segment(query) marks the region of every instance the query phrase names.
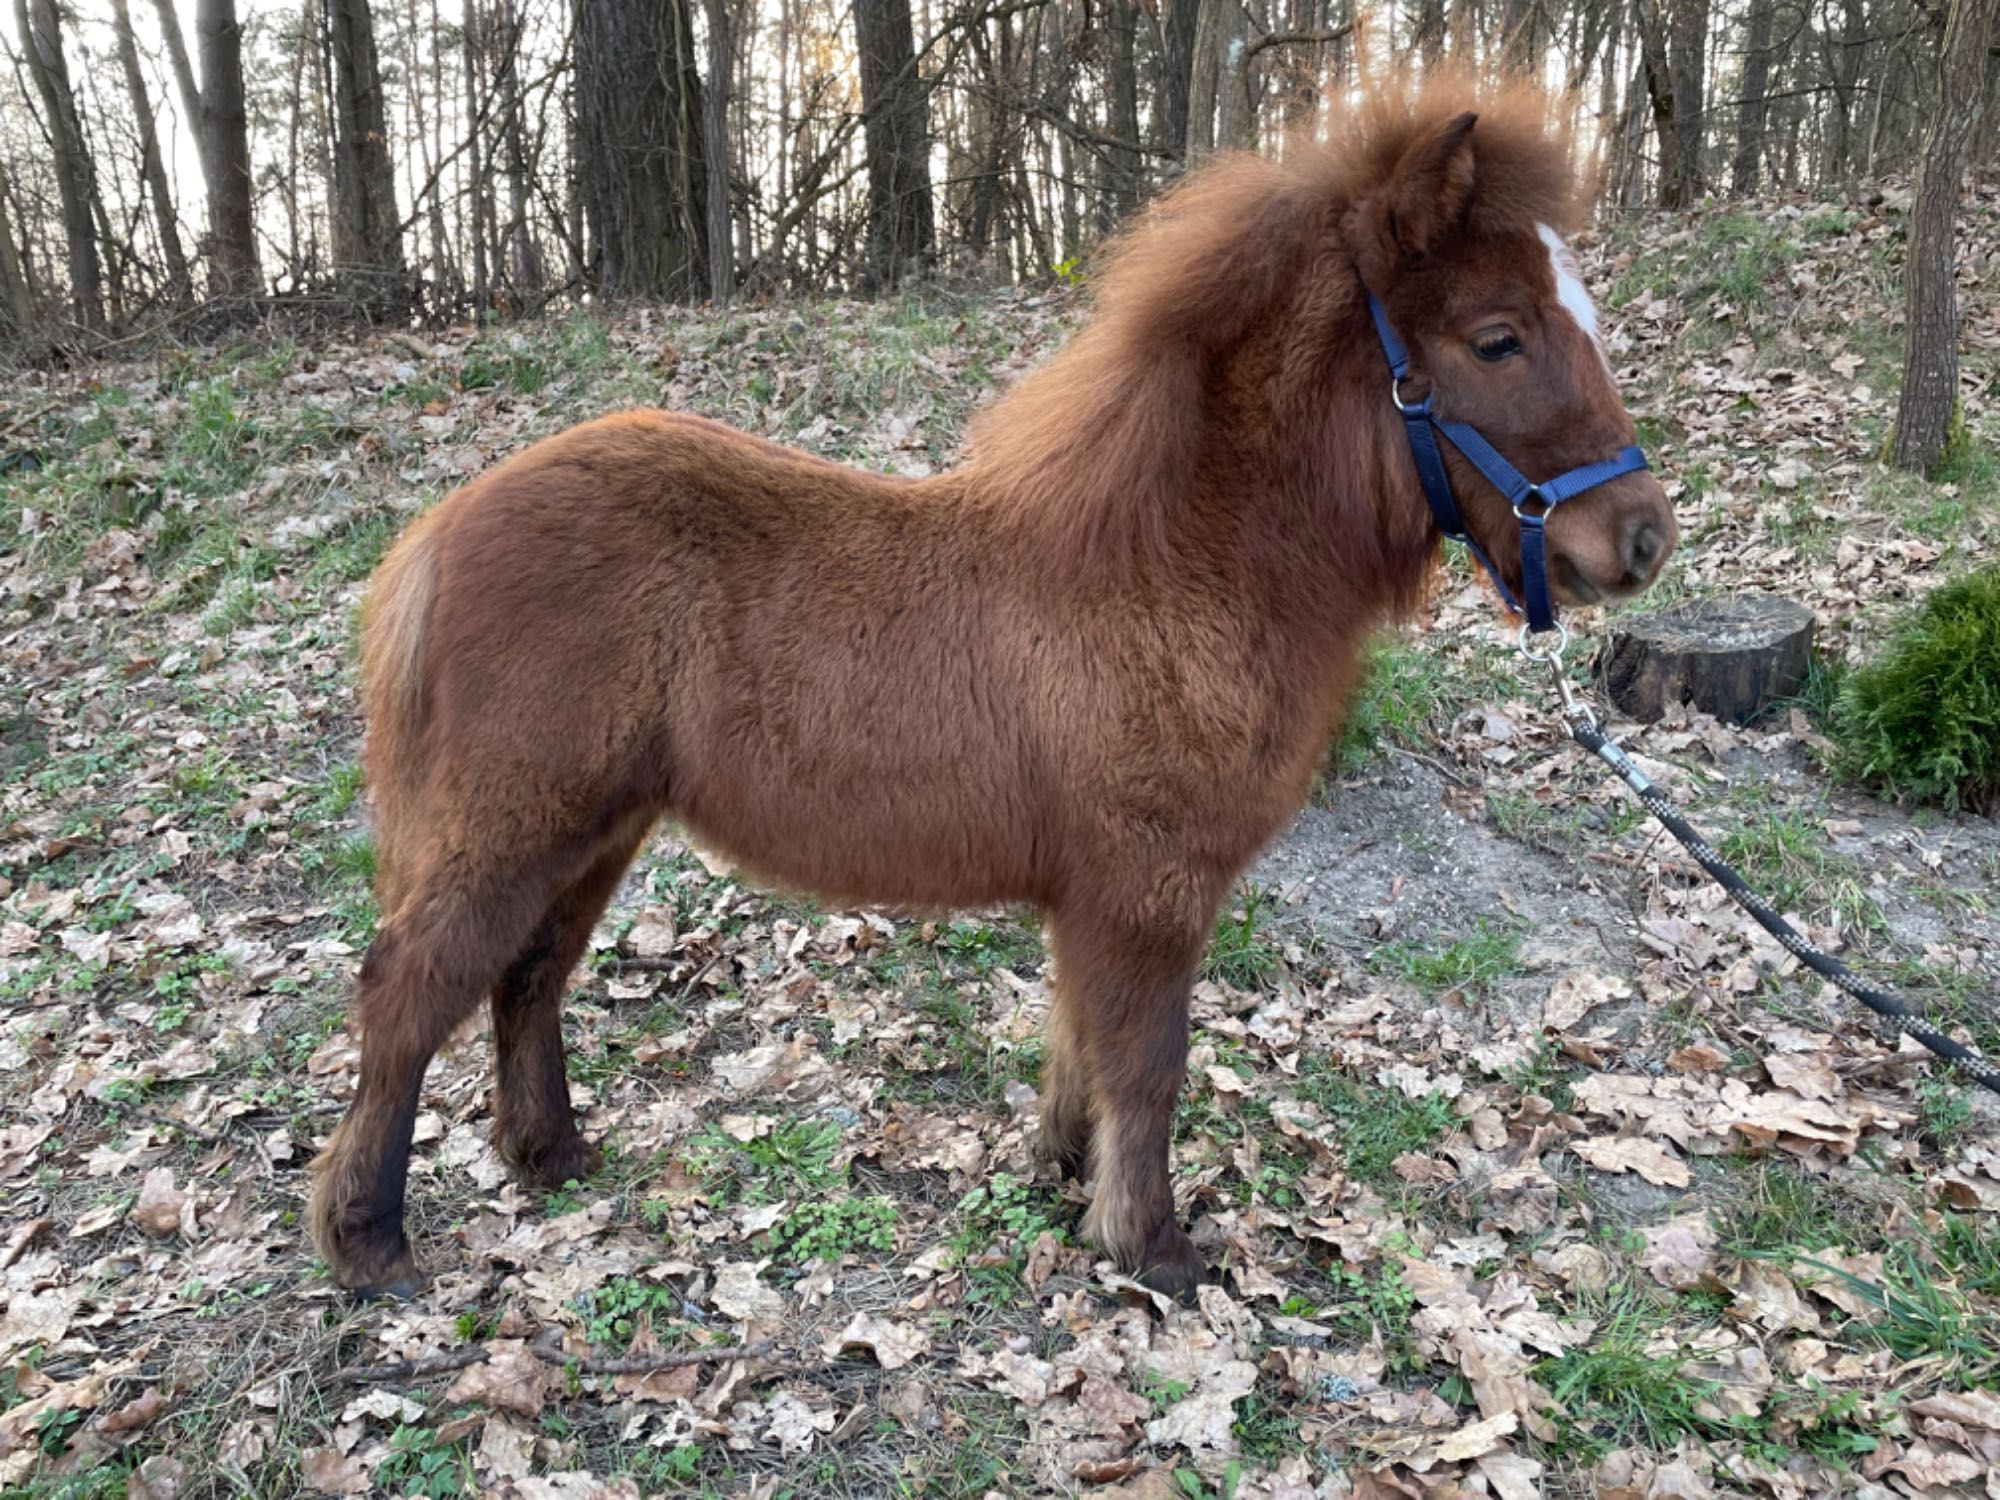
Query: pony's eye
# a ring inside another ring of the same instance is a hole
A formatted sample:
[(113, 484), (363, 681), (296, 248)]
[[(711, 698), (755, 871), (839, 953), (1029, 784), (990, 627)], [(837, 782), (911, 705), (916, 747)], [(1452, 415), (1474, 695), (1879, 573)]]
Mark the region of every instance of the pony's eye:
[(1473, 340), (1473, 349), (1478, 358), (1487, 362), (1498, 362), (1522, 353), (1522, 346), (1517, 336), (1510, 331), (1497, 330), (1492, 332), (1481, 334)]

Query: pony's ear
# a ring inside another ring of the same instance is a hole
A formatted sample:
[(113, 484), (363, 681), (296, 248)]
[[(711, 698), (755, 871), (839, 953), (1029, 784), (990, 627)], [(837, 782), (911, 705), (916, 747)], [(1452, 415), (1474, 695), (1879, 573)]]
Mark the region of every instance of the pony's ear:
[(1379, 286), (1389, 281), (1398, 263), (1420, 257), (1461, 222), (1473, 193), (1474, 159), (1471, 136), (1478, 114), (1468, 111), (1456, 116), (1440, 130), (1411, 144), (1385, 182), (1353, 207), (1344, 226), (1366, 283)]

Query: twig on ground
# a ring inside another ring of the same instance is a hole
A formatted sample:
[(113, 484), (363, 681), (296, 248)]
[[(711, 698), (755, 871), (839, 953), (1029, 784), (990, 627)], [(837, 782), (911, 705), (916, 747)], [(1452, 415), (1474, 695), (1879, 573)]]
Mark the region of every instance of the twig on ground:
[(153, 1124), (180, 1132), (206, 1145), (219, 1148), (227, 1144), (222, 1136), (165, 1115), (144, 1106), (127, 1106), (131, 1113)]
[[(767, 1338), (748, 1345), (714, 1345), (698, 1349), (604, 1358), (576, 1358), (565, 1353), (558, 1342), (545, 1335), (531, 1346), (531, 1352), (546, 1363), (566, 1367), (574, 1363), (583, 1373), (594, 1375), (616, 1375), (639, 1374), (696, 1365), (766, 1357), (775, 1351), (775, 1342)], [(555, 1330), (556, 1338), (560, 1339), (560, 1330)]]
[(1390, 746), (1391, 753), (1419, 763), (1462, 788), (1478, 789), (1484, 786), (1482, 782), (1424, 753), (1398, 746)]
[[(566, 1367), (573, 1364), (587, 1375), (639, 1374), (696, 1365), (764, 1357), (774, 1353), (775, 1343), (768, 1339), (747, 1345), (716, 1345), (699, 1349), (605, 1358), (574, 1358), (560, 1348), (561, 1329), (553, 1329), (530, 1345), (530, 1352), (544, 1363)], [(375, 1365), (346, 1367), (335, 1374), (335, 1383), (397, 1383), (418, 1381), (485, 1362), (490, 1350), (480, 1344), (425, 1358), (392, 1361)]]
[(335, 1373), (334, 1383), (374, 1383), (416, 1381), (466, 1368), (486, 1361), (490, 1352), (483, 1346), (471, 1346), (440, 1355), (417, 1359), (404, 1359), (371, 1366), (350, 1366)]

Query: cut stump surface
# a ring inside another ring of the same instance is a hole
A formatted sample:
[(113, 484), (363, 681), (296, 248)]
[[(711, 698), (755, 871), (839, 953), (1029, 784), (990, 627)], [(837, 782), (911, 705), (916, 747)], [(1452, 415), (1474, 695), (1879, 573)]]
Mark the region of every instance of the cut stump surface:
[(1612, 633), (1596, 667), (1599, 680), (1617, 707), (1644, 723), (1658, 720), (1673, 706), (1684, 703), (1727, 722), (1745, 724), (1776, 701), (1797, 694), (1806, 681), (1816, 620), (1810, 608), (1771, 595), (1748, 594), (1689, 602), (1622, 622)]

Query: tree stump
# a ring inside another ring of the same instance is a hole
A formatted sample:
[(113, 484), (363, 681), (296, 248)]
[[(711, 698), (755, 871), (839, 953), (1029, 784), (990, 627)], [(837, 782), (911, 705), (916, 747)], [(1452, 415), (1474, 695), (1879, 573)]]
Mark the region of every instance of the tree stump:
[(1815, 624), (1813, 611), (1795, 602), (1762, 593), (1681, 603), (1631, 620), (1613, 631), (1597, 662), (1597, 678), (1618, 708), (1644, 723), (1658, 720), (1672, 707), (1683, 702), (1726, 722), (1745, 724), (1774, 701), (1796, 694), (1806, 681)]

